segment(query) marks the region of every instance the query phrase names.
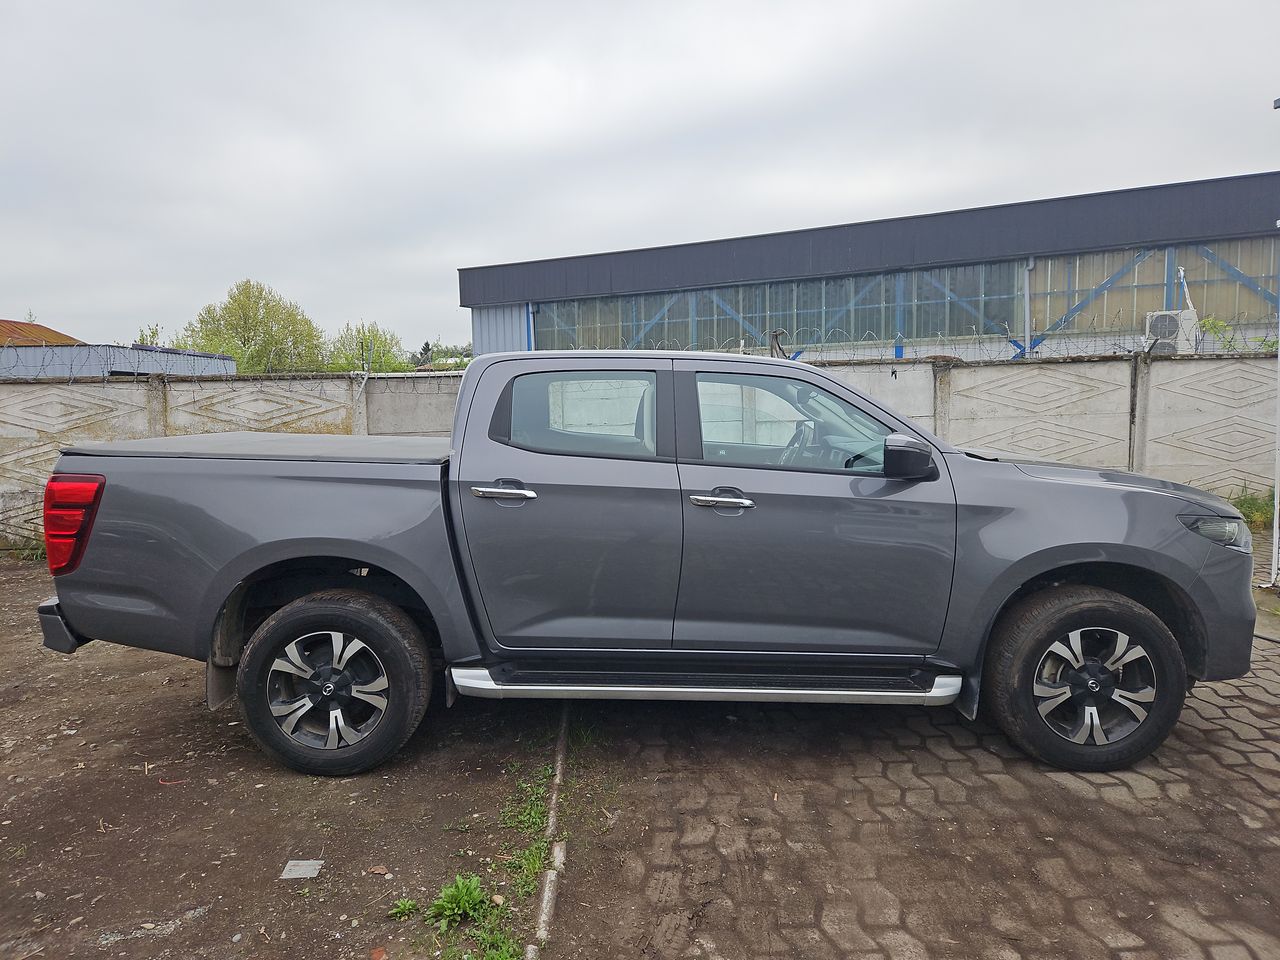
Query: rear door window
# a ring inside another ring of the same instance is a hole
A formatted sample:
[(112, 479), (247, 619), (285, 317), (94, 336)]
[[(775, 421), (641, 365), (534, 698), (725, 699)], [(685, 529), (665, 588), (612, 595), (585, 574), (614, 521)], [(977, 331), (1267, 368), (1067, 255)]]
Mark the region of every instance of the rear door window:
[(533, 452), (628, 459), (657, 459), (656, 373), (648, 371), (558, 371), (526, 374), (515, 377), (499, 404), (490, 437)]

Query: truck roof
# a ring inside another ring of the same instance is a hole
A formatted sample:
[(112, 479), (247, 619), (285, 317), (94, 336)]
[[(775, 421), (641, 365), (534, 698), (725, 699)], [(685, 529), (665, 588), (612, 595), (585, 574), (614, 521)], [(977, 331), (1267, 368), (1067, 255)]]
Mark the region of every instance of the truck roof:
[(79, 443), (63, 448), (62, 453), (84, 456), (221, 459), (243, 459), (300, 461), (411, 463), (441, 464), (448, 460), (451, 450), (451, 439), (435, 437), (365, 436), (249, 432), (222, 433), (117, 441)]
[(555, 350), (513, 351), (485, 354), (473, 360), (473, 365), (479, 361), (489, 362), (514, 359), (563, 360), (638, 359), (684, 360), (695, 359), (699, 362), (745, 362), (766, 365), (784, 365), (807, 366), (788, 359), (760, 355), (709, 351), (694, 351), (607, 349), (597, 350), (584, 349), (580, 350)]

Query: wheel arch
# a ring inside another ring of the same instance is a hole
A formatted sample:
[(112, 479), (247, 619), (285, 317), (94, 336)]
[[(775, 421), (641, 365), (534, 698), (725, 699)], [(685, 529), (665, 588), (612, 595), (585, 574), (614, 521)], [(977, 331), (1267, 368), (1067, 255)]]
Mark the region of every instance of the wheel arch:
[(270, 561), (243, 574), (222, 600), (212, 620), (208, 663), (213, 667), (230, 668), (237, 664), (245, 644), (254, 631), (270, 614), (291, 602), (316, 591), (332, 588), (356, 589), (387, 600), (404, 610), (426, 637), (433, 658), (439, 658), (441, 646), (440, 631), (435, 612), (419, 590), (395, 570), (368, 560), (351, 552), (296, 555)]
[(1082, 561), (1067, 564), (1043, 571), (1027, 579), (1010, 592), (991, 615), (982, 636), (980, 647), (966, 674), (966, 681), (956, 705), (970, 719), (976, 716), (986, 651), (992, 635), (1003, 617), (1024, 598), (1049, 587), (1072, 584), (1106, 589), (1127, 597), (1147, 608), (1167, 626), (1181, 648), (1191, 677), (1201, 677), (1205, 666), (1207, 651), (1207, 633), (1203, 619), (1186, 590), (1163, 573), (1130, 563), (1113, 561)]

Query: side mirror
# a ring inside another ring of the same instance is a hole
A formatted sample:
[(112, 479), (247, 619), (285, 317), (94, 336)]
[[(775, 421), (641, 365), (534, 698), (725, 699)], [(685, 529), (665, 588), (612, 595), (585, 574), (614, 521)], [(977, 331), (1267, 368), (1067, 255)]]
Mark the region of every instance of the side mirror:
[(933, 461), (932, 447), (924, 441), (904, 434), (895, 433), (885, 437), (883, 466), (884, 476), (888, 479), (913, 480), (932, 479), (937, 476), (937, 469)]

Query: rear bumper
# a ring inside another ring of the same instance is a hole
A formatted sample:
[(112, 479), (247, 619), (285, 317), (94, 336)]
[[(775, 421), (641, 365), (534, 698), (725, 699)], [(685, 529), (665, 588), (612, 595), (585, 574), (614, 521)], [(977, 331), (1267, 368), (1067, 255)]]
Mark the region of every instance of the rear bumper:
[(56, 597), (52, 597), (42, 603), (37, 608), (43, 636), (43, 645), (47, 648), (66, 654), (72, 654), (81, 646), (91, 640), (75, 634), (63, 617)]

